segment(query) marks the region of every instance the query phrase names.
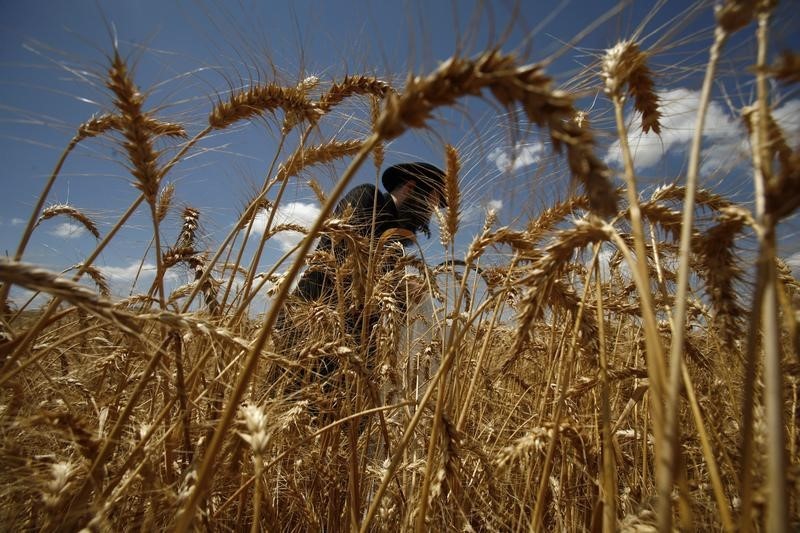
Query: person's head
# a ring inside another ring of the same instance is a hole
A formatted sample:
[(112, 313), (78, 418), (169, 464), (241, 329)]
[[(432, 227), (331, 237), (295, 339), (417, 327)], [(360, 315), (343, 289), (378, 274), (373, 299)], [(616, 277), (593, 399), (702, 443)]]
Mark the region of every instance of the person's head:
[(401, 227), (415, 232), (421, 231), (430, 237), (429, 225), (431, 217), (436, 206), (446, 207), (446, 198), (444, 192), (444, 172), (436, 166), (422, 162), (396, 164), (385, 170), (382, 177), (383, 186), (393, 196), (400, 218), (399, 222)]

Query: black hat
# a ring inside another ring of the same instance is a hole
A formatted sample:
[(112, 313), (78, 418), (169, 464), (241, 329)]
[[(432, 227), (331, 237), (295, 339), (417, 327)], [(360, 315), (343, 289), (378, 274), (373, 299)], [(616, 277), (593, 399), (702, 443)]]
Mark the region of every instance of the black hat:
[(444, 192), (444, 172), (437, 167), (431, 164), (423, 162), (413, 162), (411, 163), (403, 163), (391, 166), (385, 170), (382, 176), (382, 182), (385, 189), (389, 192), (400, 186), (407, 181), (412, 180), (416, 182), (418, 188), (424, 192), (436, 191), (439, 195), (439, 207), (447, 207), (446, 198)]

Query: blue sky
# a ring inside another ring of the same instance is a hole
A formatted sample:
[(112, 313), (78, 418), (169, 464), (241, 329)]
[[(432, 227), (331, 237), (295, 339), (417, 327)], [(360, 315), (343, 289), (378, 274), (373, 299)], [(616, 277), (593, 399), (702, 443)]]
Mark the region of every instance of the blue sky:
[[(77, 126), (93, 114), (111, 110), (111, 99), (103, 84), (114, 38), (134, 69), (136, 83), (147, 92), (146, 108), (155, 109), (159, 118), (184, 123), (190, 135), (202, 129), (209, 111), (219, 95), (257, 80), (293, 84), (311, 74), (326, 82), (351, 74), (374, 74), (400, 84), (409, 71), (425, 73), (456, 52), (472, 56), (507, 33), (502, 47), (534, 61), (557, 57), (547, 68), (560, 85), (575, 86), (575, 76), (605, 48), (636, 33), (654, 53), (651, 62), (665, 110), (665, 130), (660, 139), (631, 132), (644, 189), (675, 180), (685, 167), (702, 66), (710, 43), (713, 12), (710, 3), (692, 13), (693, 1), (668, 2), (655, 12), (649, 2), (635, 2), (618, 10), (572, 47), (563, 45), (614, 10), (613, 2), (523, 2), (516, 12), (512, 0), (478, 3), (451, 1), (368, 2), (364, 1), (229, 2), (151, 1), (0, 1), (0, 6), (0, 155), (2, 159), (0, 209), (0, 248), (13, 255), (23, 226), (46, 179)], [(460, 148), (464, 162), (465, 225), (459, 243), (462, 247), (481, 224), (486, 208), (496, 208), (503, 224), (520, 224), (554, 198), (564, 196), (569, 181), (535, 128), (512, 128), (502, 109), (472, 98), (443, 113), (430, 130), (408, 133), (387, 147), (387, 164), (417, 158), (441, 164), (444, 141)], [(263, 178), (276, 151), (278, 121), (260, 120), (206, 139), (165, 178), (176, 186), (176, 205), (200, 208), (204, 243), (213, 250)], [(753, 100), (752, 78), (747, 70), (754, 48), (752, 25), (730, 41), (709, 115), (702, 183), (747, 203), (753, 196), (737, 110)], [(121, 148), (110, 139), (86, 140), (68, 160), (46, 204), (69, 203), (93, 217), (103, 234), (136, 196)], [(81, 261), (97, 244), (92, 236), (60, 217), (41, 223), (24, 259), (58, 270)], [(99, 260), (118, 294), (128, 294), (132, 274), (144, 255), (153, 232), (144, 209)], [(316, 211), (313, 193), (303, 183), (312, 176), (329, 189), (342, 165), (303, 176), (289, 187), (285, 217), (308, 224)], [(620, 159), (613, 143), (611, 117), (603, 95), (588, 90), (581, 101), (599, 132), (599, 152), (612, 166)], [(355, 101), (343, 106), (325, 129), (353, 139), (366, 131), (367, 106)], [(800, 98), (795, 91), (778, 89), (774, 105), (776, 114), (796, 147), (800, 136)], [(785, 5), (776, 17), (773, 50), (798, 48), (797, 15)], [(800, 267), (796, 219), (782, 226), (782, 253)], [(261, 268), (268, 266), (293, 239), (288, 235), (269, 244)], [(180, 222), (178, 209), (164, 223), (163, 241), (173, 244)], [(373, 180), (376, 172), (367, 164), (355, 183)], [(431, 258), (439, 254), (436, 237), (424, 243)]]

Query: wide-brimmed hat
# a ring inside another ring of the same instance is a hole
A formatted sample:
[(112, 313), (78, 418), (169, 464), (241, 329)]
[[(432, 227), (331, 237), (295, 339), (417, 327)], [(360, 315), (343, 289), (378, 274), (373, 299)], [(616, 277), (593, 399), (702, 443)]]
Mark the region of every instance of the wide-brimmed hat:
[(447, 207), (446, 197), (444, 193), (444, 172), (439, 168), (434, 165), (423, 162), (412, 162), (394, 165), (387, 168), (382, 175), (382, 182), (385, 189), (390, 192), (407, 181), (412, 180), (416, 182), (418, 188), (424, 192), (436, 191), (439, 196), (439, 207)]

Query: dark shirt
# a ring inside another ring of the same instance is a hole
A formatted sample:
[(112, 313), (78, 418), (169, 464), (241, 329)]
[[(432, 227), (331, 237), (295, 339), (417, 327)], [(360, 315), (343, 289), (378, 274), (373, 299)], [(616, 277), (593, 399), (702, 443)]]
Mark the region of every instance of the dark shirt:
[[(352, 207), (352, 213), (349, 222), (361, 236), (369, 238), (372, 231), (374, 211), (374, 235), (377, 239), (388, 230), (399, 228), (403, 225), (391, 195), (378, 190), (372, 184), (362, 184), (349, 191), (337, 205), (333, 213), (334, 217), (343, 215), (348, 206)], [(333, 293), (334, 283), (331, 273), (318, 269), (310, 269), (304, 273), (298, 283), (295, 294), (306, 300), (315, 300), (322, 299), (330, 301)], [(317, 247), (318, 251), (333, 252), (338, 262), (342, 262), (347, 252), (347, 247), (345, 243), (341, 243), (334, 248), (331, 238), (324, 234)]]

